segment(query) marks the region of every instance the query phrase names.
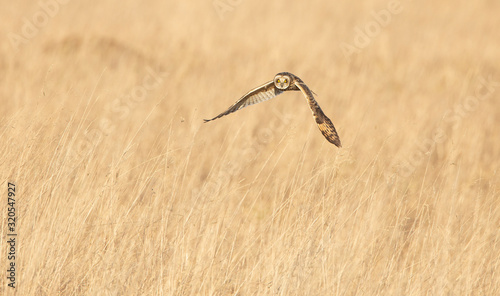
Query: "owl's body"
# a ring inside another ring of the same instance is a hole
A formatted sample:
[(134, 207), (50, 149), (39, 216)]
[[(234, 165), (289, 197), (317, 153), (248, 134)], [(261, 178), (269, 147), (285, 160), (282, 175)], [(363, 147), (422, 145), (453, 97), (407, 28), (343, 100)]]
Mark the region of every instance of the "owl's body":
[(341, 147), (341, 143), (334, 126), (330, 119), (326, 116), (314, 98), (312, 91), (308, 87), (300, 78), (289, 72), (282, 72), (275, 75), (274, 79), (250, 91), (241, 98), (234, 104), (225, 111), (213, 118), (205, 121), (206, 122), (216, 119), (234, 112), (248, 106), (268, 100), (277, 96), (286, 91), (301, 91), (306, 99), (312, 112), (314, 118), (320, 130), (327, 140), (338, 147)]

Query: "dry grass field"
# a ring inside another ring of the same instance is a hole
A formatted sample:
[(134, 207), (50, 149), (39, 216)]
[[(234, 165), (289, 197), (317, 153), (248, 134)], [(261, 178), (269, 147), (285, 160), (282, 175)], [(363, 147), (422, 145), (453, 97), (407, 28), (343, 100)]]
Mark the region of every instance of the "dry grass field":
[[(3, 2), (0, 29), (0, 155), (1, 217), (0, 295), (500, 295), (500, 34), (500, 1), (389, 1), (244, 1), (240, 0), (172, 1), (90, 1), (46, 0)], [(269, 80), (283, 70), (300, 76), (317, 95), (316, 99), (337, 128), (344, 147), (338, 149), (322, 137), (300, 92), (291, 92), (206, 124), (202, 120), (219, 114), (249, 90)], [(8, 226), (8, 183), (15, 183), (15, 229), (11, 231)], [(15, 260), (8, 260), (10, 234), (16, 233)], [(15, 288), (9, 287), (9, 264), (15, 263)]]

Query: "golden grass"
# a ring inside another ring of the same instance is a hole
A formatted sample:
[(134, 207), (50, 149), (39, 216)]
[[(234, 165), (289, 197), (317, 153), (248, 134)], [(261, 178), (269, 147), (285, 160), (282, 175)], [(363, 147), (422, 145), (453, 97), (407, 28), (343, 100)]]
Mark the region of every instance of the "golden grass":
[[(5, 40), (0, 46), (1, 145), (2, 235), (0, 295), (39, 295), (498, 295), (500, 291), (500, 209), (499, 200), (500, 51), (498, 1), (401, 1), (401, 10), (358, 52), (346, 59), (341, 44), (353, 44), (357, 28), (365, 28), (390, 1), (339, 2), (313, 1), (220, 1), (233, 4), (219, 17), (212, 1), (122, 1), (68, 2), (16, 51), (7, 37), (10, 32), (21, 34), (25, 16), (29, 21), (42, 9), (33, 1), (17, 2), (6, 8), (0, 31)], [(344, 148), (338, 149), (322, 138), (300, 93), (290, 93), (207, 124), (201, 119), (215, 116), (250, 89), (270, 79), (280, 71), (290, 71), (302, 78), (318, 95), (318, 103), (336, 125)], [(16, 183), (18, 223), (17, 289), (7, 287), (6, 204), (7, 181)]]

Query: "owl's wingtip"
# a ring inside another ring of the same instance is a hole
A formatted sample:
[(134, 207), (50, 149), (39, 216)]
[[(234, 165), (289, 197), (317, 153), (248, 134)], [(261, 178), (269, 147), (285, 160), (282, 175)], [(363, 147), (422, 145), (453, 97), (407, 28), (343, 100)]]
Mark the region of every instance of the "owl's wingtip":
[(341, 144), (340, 140), (337, 139), (331, 142), (331, 143), (338, 147), (338, 148), (342, 148), (342, 144)]

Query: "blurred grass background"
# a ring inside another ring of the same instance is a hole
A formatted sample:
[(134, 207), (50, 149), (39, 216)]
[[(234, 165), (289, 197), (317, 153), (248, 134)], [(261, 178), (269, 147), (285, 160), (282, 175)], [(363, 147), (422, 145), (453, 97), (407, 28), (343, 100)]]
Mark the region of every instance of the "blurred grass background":
[[(8, 289), (5, 268), (0, 281), (1, 295), (251, 295), (499, 295), (500, 219), (499, 193), (500, 55), (498, 1), (314, 1), (295, 3), (280, 1), (112, 1), (57, 1), (4, 3), (0, 31), (0, 94), (1, 180), (6, 192), (7, 181), (17, 185), (18, 288)], [(202, 119), (217, 115), (249, 90), (269, 80), (283, 70), (299, 75), (318, 95), (316, 99), (337, 128), (344, 148), (337, 149), (322, 137), (301, 94), (293, 92), (204, 125)], [(2, 254), (6, 254), (6, 195), (2, 207)], [(346, 54), (345, 46), (355, 46), (363, 41), (353, 54)], [(0, 258), (1, 267), (7, 267), (7, 255)], [(389, 12), (390, 5), (400, 5), (397, 13)], [(384, 15), (385, 23), (376, 20)]]

